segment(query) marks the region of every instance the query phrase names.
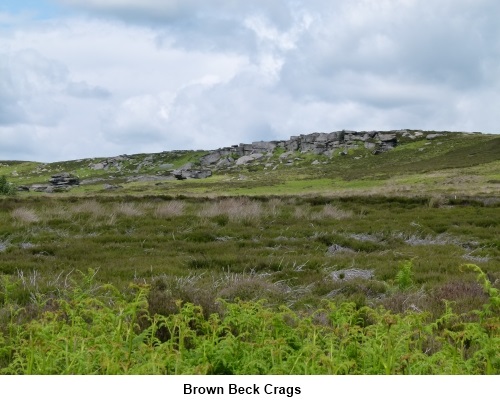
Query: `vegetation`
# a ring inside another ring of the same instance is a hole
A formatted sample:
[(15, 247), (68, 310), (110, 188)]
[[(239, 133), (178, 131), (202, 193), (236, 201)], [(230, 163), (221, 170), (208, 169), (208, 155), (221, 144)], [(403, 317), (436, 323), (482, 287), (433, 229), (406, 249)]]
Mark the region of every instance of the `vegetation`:
[(0, 195), (13, 195), (17, 192), (15, 188), (12, 184), (8, 182), (6, 176), (2, 175), (1, 177), (0, 175)]
[[(106, 171), (88, 168), (100, 160), (86, 160), (43, 165), (31, 162), (3, 162), (0, 167), (3, 184), (11, 188), (44, 181), (59, 170), (77, 173), (85, 182), (65, 193), (51, 194), (28, 192), (0, 197), (0, 373), (11, 374), (496, 374), (500, 373), (499, 343), (500, 215), (498, 138), (475, 135), (459, 137), (452, 134), (432, 142), (402, 140), (399, 148), (375, 157), (358, 148), (346, 156), (321, 157), (315, 166), (316, 155), (296, 154), (294, 164), (273, 169), (260, 162), (254, 166), (222, 169), (209, 179), (181, 181), (159, 179), (150, 182), (135, 176), (159, 176), (159, 167), (178, 167), (203, 156), (203, 152), (165, 152), (152, 156), (140, 155)], [(102, 183), (121, 185), (122, 189), (104, 190)], [(12, 185), (4, 179), (15, 172)], [(268, 159), (279, 159), (280, 150)]]
[(51, 306), (40, 317), (21, 327), (15, 322), (20, 312), (15, 310), (6, 292), (14, 287), (4, 283), (4, 307), (11, 311), (0, 353), (0, 372), (12, 374), (393, 374), (497, 374), (500, 370), (498, 351), (500, 340), (498, 316), (500, 306), (498, 290), (489, 285), (487, 278), (477, 266), (473, 266), (489, 294), (489, 303), (474, 314), (480, 317), (476, 322), (466, 321), (448, 306), (444, 314), (434, 321), (429, 321), (427, 313), (394, 314), (382, 308), (357, 307), (354, 303), (323, 302), (321, 307), (306, 315), (299, 314), (284, 306), (272, 309), (263, 302), (219, 302), (218, 311), (207, 317), (202, 307), (177, 301), (178, 312), (169, 315), (151, 314), (148, 308), (147, 287), (135, 285), (136, 293), (129, 299), (110, 285), (96, 286), (92, 281), (94, 274), (91, 270), (80, 285), (67, 289), (63, 298), (37, 297), (37, 304), (42, 307)]

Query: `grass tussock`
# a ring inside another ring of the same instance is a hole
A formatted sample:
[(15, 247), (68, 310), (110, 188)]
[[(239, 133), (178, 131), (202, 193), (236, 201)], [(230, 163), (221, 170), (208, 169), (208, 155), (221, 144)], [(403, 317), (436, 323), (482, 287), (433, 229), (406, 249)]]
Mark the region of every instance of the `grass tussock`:
[(312, 214), (311, 218), (315, 220), (332, 219), (341, 220), (351, 218), (353, 214), (351, 212), (343, 210), (335, 206), (330, 204), (326, 204), (320, 212)]
[(104, 205), (98, 201), (94, 200), (86, 200), (73, 206), (72, 206), (70, 210), (72, 214), (91, 214), (93, 217), (100, 218), (108, 215), (108, 211)]
[(15, 208), (11, 213), (11, 217), (15, 220), (19, 222), (28, 224), (33, 223), (39, 222), (41, 220), (40, 219), (36, 212), (32, 209), (27, 208), (23, 207), (18, 207), (20, 208)]
[(178, 217), (184, 214), (186, 208), (186, 204), (182, 201), (174, 200), (157, 205), (155, 209), (154, 208), (154, 213), (155, 217), (159, 218)]
[(113, 212), (117, 214), (118, 215), (122, 215), (126, 217), (139, 217), (143, 215), (144, 213), (145, 212), (134, 203), (124, 203), (126, 202), (118, 204), (119, 205), (115, 206)]
[(262, 204), (260, 202), (251, 200), (247, 198), (229, 198), (227, 199), (223, 199), (216, 201), (211, 201), (204, 204), (199, 211), (198, 215), (203, 218), (211, 218), (227, 216), (229, 220), (238, 222), (243, 221), (250, 221), (261, 217), (264, 212), (262, 208)]

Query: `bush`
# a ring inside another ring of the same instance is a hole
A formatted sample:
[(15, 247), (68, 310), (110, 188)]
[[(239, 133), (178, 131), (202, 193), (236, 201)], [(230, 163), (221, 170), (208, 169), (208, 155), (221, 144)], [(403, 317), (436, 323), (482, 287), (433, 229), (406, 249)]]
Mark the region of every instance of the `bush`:
[(0, 195), (13, 195), (17, 192), (15, 188), (12, 184), (8, 182), (6, 177), (7, 176), (4, 175), (0, 176)]

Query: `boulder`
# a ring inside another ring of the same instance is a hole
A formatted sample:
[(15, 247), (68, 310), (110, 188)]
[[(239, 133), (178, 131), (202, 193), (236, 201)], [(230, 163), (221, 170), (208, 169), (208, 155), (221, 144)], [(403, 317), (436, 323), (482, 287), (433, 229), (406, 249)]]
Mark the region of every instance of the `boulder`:
[(92, 170), (104, 170), (107, 165), (108, 164), (104, 162), (100, 162), (95, 164), (90, 163), (88, 167)]
[(45, 192), (52, 193), (55, 187), (51, 186), (36, 184), (35, 184), (30, 187), (31, 192), (32, 191), (37, 192)]
[(78, 177), (69, 173), (60, 173), (58, 174), (52, 175), (50, 180), (49, 181), (52, 185), (57, 186), (62, 186), (79, 185), (80, 181)]
[(396, 134), (392, 133), (390, 134), (378, 134), (378, 139), (382, 142), (386, 142), (397, 143), (397, 138)]
[(432, 134), (428, 134), (426, 137), (427, 140), (431, 140), (436, 139), (436, 138), (445, 136), (444, 134), (438, 133), (434, 133)]
[(212, 171), (207, 169), (195, 170), (190, 169), (188, 170), (176, 170), (172, 172), (176, 179), (180, 180), (193, 179), (203, 179), (211, 176), (212, 175)]
[(256, 160), (261, 159), (264, 155), (260, 153), (252, 153), (252, 154), (244, 156), (243, 156), (237, 160), (236, 160), (235, 164), (239, 166), (240, 165), (242, 165), (250, 163)]
[(253, 142), (251, 146), (253, 151), (258, 153), (262, 153), (271, 152), (276, 148), (277, 144), (275, 141), (268, 142), (260, 141), (258, 142)]
[(224, 153), (219, 150), (218, 150), (204, 156), (199, 160), (202, 166), (210, 165), (214, 164), (220, 160), (223, 155), (227, 155), (227, 151), (226, 153)]

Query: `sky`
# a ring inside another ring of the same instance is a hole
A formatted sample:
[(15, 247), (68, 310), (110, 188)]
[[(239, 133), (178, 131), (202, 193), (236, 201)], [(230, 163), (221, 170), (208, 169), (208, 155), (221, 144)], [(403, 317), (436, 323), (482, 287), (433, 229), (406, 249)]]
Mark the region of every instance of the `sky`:
[(105, 0), (2, 0), (0, 7), (0, 160), (28, 160), (46, 162), (183, 149), (211, 149), (255, 141), (288, 139), (293, 135), (341, 130), (383, 130), (412, 129), (499, 133), (500, 89), (500, 2), (493, 0)]

